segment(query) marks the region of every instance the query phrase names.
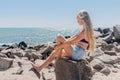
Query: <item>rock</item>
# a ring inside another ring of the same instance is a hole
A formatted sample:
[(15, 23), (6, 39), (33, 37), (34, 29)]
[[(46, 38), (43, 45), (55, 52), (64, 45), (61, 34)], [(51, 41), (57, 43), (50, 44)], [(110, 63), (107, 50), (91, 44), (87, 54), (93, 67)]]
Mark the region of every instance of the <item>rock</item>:
[(27, 49), (27, 44), (23, 41), (19, 43), (18, 47), (24, 50), (25, 50), (26, 47)]
[(120, 52), (120, 46), (119, 44), (116, 48), (118, 49), (115, 51)]
[(0, 51), (1, 51), (5, 49), (7, 49), (1, 46), (0, 47)]
[(39, 52), (35, 51), (26, 51), (26, 52), (24, 56), (24, 57), (28, 57), (28, 60), (32, 60), (35, 61), (37, 59), (41, 59), (42, 57), (42, 56)]
[(30, 46), (26, 49), (34, 49), (34, 47)]
[(100, 72), (106, 75), (109, 75), (111, 71), (110, 70), (108, 67), (104, 67), (106, 68), (103, 68)]
[(50, 55), (54, 48), (48, 44), (47, 43), (46, 47), (44, 47), (40, 48), (39, 52), (42, 56), (43, 61), (45, 59)]
[(13, 48), (18, 48), (19, 46), (19, 44), (15, 43), (11, 45)]
[(11, 67), (13, 63), (13, 60), (8, 58), (1, 58), (0, 56), (0, 68), (1, 70), (5, 70)]
[[(14, 74), (14, 75), (22, 75), (23, 76), (24, 75), (24, 76), (31, 76), (36, 78), (35, 80), (38, 80), (40, 78), (40, 73), (37, 72), (33, 68), (30, 61), (29, 60), (25, 60), (24, 58), (20, 58), (18, 57), (18, 58), (15, 58), (14, 63), (17, 63), (17, 65), (14, 65), (12, 69), (14, 69), (12, 70), (12, 76)], [(17, 66), (20, 65), (20, 66)], [(20, 62), (18, 63), (18, 62)], [(21, 63), (19, 64), (19, 63)], [(13, 70), (15, 70), (13, 71)], [(38, 79), (37, 78), (38, 78)]]
[(101, 49), (104, 51), (108, 50), (106, 51), (108, 51), (112, 50), (115, 46), (111, 44), (106, 44), (108, 45), (104, 45)]
[(33, 48), (38, 51), (39, 51), (41, 47), (42, 48), (47, 46), (43, 44), (42, 45), (38, 45)]
[(98, 31), (94, 31), (94, 35), (96, 39), (97, 39), (101, 36), (103, 35), (99, 32)]
[(0, 53), (0, 57), (2, 57), (6, 58), (8, 57), (4, 54)]
[(3, 44), (1, 47), (6, 48), (10, 47), (10, 45)]
[(56, 80), (91, 80), (92, 78), (92, 76), (93, 74), (89, 64), (84, 60), (76, 61), (70, 60), (68, 59), (63, 58), (56, 60), (55, 64), (55, 68)]
[(17, 67), (11, 68), (7, 70), (3, 71), (0, 72), (0, 78), (1, 76), (0, 80), (41, 80), (40, 77), (41, 77), (40, 73), (37, 73), (32, 67), (30, 63), (31, 62), (25, 61), (23, 62), (24, 64), (21, 68)]
[(108, 45), (102, 38), (98, 38), (97, 40), (96, 38), (96, 48), (100, 47), (104, 47), (104, 46)]
[(4, 45), (0, 45), (0, 51), (8, 49), (10, 46), (11, 45), (2, 44)]
[(100, 49), (102, 48), (96, 48), (94, 54), (95, 54), (95, 58), (96, 57), (103, 55), (105, 53)]
[(6, 54), (8, 58), (15, 58), (15, 55), (13, 53), (9, 52), (6, 53)]
[(99, 71), (100, 70), (104, 68), (105, 66), (103, 62), (97, 59), (93, 59), (95, 60), (92, 60), (90, 64), (91, 64), (93, 68)]
[(115, 64), (119, 62), (120, 62), (120, 56), (112, 56), (105, 54), (103, 55), (102, 55), (96, 58), (98, 59), (105, 63), (106, 64)]
[(117, 69), (113, 69), (112, 72), (117, 73), (119, 71)]
[(25, 52), (22, 50), (18, 48), (16, 48), (12, 49), (2, 50), (1, 53), (6, 54), (8, 58), (15, 58), (15, 56), (22, 57), (25, 55)]
[(23, 71), (23, 70), (24, 69), (20, 68), (15, 72), (17, 73), (11, 73), (13, 74), (16, 75), (14, 74), (21, 75)]
[(103, 33), (103, 30), (100, 28), (98, 28), (97, 31), (100, 31), (98, 32)]
[(120, 69), (120, 65), (117, 63), (113, 65), (115, 67), (113, 68), (117, 68)]
[(112, 56), (113, 55), (117, 56), (116, 51), (104, 51), (104, 53)]
[(13, 49), (6, 49), (8, 50), (5, 49), (1, 51), (2, 54), (6, 54), (6, 53), (11, 51)]
[(32, 76), (30, 77), (36, 78), (32, 80), (40, 80), (41, 76), (41, 74), (32, 68), (31, 64), (29, 63), (31, 62), (25, 62), (22, 64), (24, 64), (22, 68), (23, 71), (21, 75), (28, 76)]
[(50, 71), (49, 69), (44, 69), (44, 71), (42, 71), (42, 76), (43, 80), (55, 80), (55, 75), (54, 71)]
[(40, 65), (44, 63), (45, 61), (46, 60), (36, 59), (35, 62), (35, 64)]
[(23, 66), (22, 62), (15, 59), (13, 61), (13, 66), (11, 67), (15, 68), (18, 67), (16, 68), (21, 68)]
[(33, 76), (29, 75), (11, 75), (7, 74), (3, 76), (2, 75), (1, 80), (42, 80), (40, 79), (39, 79)]
[(120, 42), (120, 25), (117, 25), (113, 27), (113, 31), (115, 39), (119, 42)]
[(110, 33), (109, 35), (103, 38), (103, 40), (107, 42), (108, 43), (113, 43), (113, 33)]
[(110, 28), (107, 28), (103, 29), (103, 34), (109, 34), (111, 32)]
[[(108, 35), (109, 35), (110, 31), (111, 32), (110, 28), (105, 28), (103, 29), (99, 28), (96, 30), (94, 31), (99, 31), (97, 32), (101, 33), (101, 36), (98, 37), (104, 37)], [(96, 36), (96, 33), (95, 34)]]
[(119, 46), (119, 43), (117, 42), (113, 42), (113, 45), (118, 46)]
[(94, 56), (86, 56), (85, 59), (90, 63), (94, 58)]
[(18, 48), (19, 45), (16, 43), (15, 43), (11, 45), (7, 48), (5, 49), (11, 49)]
[(118, 51), (117, 47), (115, 45), (111, 44), (104, 44), (101, 48), (101, 50), (106, 51)]

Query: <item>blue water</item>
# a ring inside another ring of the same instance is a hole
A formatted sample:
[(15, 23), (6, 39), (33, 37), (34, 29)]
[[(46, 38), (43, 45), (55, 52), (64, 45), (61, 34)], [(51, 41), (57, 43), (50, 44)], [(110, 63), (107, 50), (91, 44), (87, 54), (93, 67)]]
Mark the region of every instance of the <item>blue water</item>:
[(24, 41), (28, 43), (41, 43), (48, 42), (52, 42), (54, 41), (56, 36), (57, 36), (58, 33), (63, 35), (66, 36), (70, 36), (76, 33), (76, 30), (69, 30), (61, 29), (57, 30), (59, 29), (44, 28), (0, 28), (0, 43), (20, 43), (18, 42)]

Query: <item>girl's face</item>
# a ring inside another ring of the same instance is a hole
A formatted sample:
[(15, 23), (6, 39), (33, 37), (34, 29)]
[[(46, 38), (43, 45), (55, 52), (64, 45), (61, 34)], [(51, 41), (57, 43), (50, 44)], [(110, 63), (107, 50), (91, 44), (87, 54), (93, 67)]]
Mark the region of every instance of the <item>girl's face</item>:
[(77, 19), (79, 25), (83, 25), (83, 22), (78, 16)]

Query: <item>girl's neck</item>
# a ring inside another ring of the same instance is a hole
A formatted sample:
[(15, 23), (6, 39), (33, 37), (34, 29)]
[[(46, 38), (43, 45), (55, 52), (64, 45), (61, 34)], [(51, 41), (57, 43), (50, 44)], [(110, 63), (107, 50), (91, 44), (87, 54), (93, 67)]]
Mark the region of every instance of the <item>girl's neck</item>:
[(86, 32), (86, 28), (83, 24), (83, 32)]
[(82, 30), (84, 34), (85, 39), (87, 39), (87, 31), (85, 25), (83, 25), (83, 30)]

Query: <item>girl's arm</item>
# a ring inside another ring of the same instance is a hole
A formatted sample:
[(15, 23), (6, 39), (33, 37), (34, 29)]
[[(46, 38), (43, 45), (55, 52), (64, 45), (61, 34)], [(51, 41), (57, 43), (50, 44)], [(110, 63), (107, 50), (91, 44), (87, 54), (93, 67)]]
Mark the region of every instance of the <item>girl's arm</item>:
[(84, 38), (84, 31), (80, 32), (82, 33), (79, 33), (74, 36), (73, 36), (65, 41), (64, 44), (69, 44), (67, 43), (71, 44), (75, 43), (79, 41)]
[(60, 48), (64, 48), (64, 46), (70, 45), (75, 43), (79, 41), (84, 38), (84, 32), (82, 32), (77, 35), (73, 36), (73, 37), (68, 39), (63, 43), (59, 45), (57, 45), (55, 49)]

